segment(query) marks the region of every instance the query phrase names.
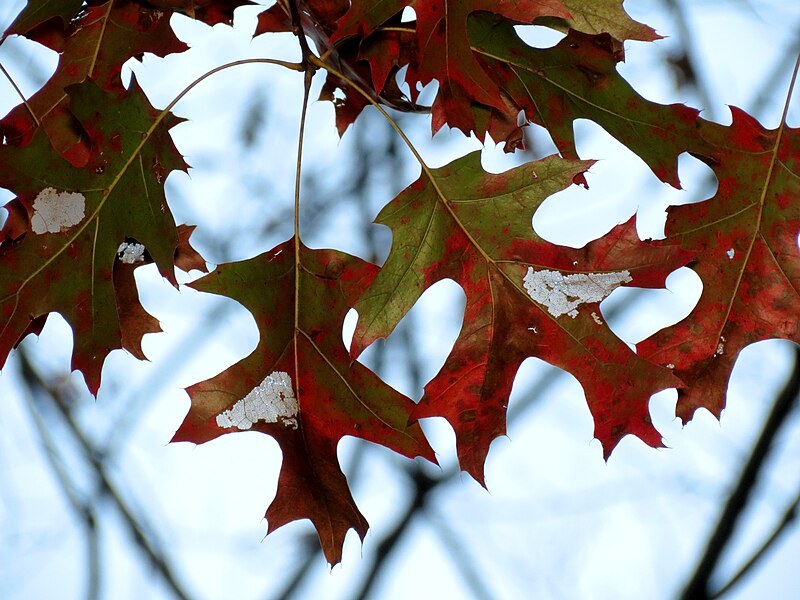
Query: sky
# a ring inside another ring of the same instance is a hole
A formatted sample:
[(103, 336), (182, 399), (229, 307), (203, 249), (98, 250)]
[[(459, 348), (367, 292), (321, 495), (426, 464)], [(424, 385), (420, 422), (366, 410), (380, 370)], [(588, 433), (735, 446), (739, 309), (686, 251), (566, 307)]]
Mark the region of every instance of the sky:
[[(703, 411), (683, 429), (674, 417), (675, 391), (662, 392), (651, 400), (651, 413), (668, 449), (652, 450), (634, 438), (626, 437), (605, 464), (579, 384), (563, 373), (544, 397), (528, 401), (531, 385), (554, 369), (535, 359), (525, 361), (515, 382), (509, 409), (522, 411), (490, 449), (486, 491), (464, 474), (435, 494), (425, 518), (414, 525), (374, 598), (472, 597), (446, 540), (454, 538), (494, 598), (673, 598), (685, 581), (770, 405), (792, 366), (790, 344), (769, 340), (745, 349), (734, 371), (721, 424)], [(190, 406), (184, 387), (210, 377), (252, 352), (259, 338), (252, 317), (237, 303), (164, 283), (151, 265), (137, 270), (143, 305), (160, 320), (165, 333), (145, 337), (146, 363), (118, 350), (109, 357), (97, 401), (83, 397), (79, 419), (96, 441), (112, 440), (111, 476), (138, 512), (145, 514), (187, 588), (197, 599), (270, 597), (301, 554), (308, 523), (291, 524), (266, 537), (263, 514), (276, 489), (281, 454), (274, 440), (250, 431), (202, 445), (167, 444)], [(251, 258), (288, 238), (293, 230), (290, 211), (302, 77), (273, 66), (253, 65), (224, 71), (192, 90), (174, 111), (189, 120), (170, 132), (193, 169), (167, 178), (167, 195), (177, 222), (199, 225), (192, 241), (211, 263)], [(660, 1), (625, 2), (626, 11), (668, 38), (652, 44), (628, 43), (622, 73), (647, 99), (702, 107), (704, 117), (729, 123), (729, 104), (754, 111), (767, 128), (778, 125), (793, 60), (788, 56), (777, 83), (760, 107), (758, 94), (800, 26), (800, 8), (793, 2), (683, 2), (710, 96), (705, 99), (677, 91), (662, 59), (676, 47), (680, 35)], [(12, 358), (0, 376), (0, 594), (3, 598), (82, 598), (84, 582), (82, 531), (54, 481), (16, 376), (18, 362)], [(532, 219), (535, 232), (553, 242), (579, 247), (637, 212), (640, 237), (662, 237), (665, 206), (713, 196), (708, 168), (689, 156), (680, 159), (681, 192), (659, 183), (645, 165), (593, 123), (576, 123), (579, 155), (600, 160), (590, 171), (588, 191), (576, 186), (547, 200)], [(146, 55), (143, 62), (130, 61), (122, 76), (134, 74), (155, 107), (165, 106), (191, 81), (214, 66), (245, 57), (298, 58), (290, 35), (251, 37), (259, 7), (237, 10), (235, 27), (209, 27), (175, 16), (171, 25), (192, 51), (163, 60)], [(363, 455), (353, 496), (372, 527), (362, 547), (353, 531), (348, 535), (342, 564), (330, 570), (320, 555), (299, 597), (350, 599), (371, 554), (409, 495), (400, 457), (372, 445)], [(361, 134), (379, 148), (392, 133), (371, 110), (340, 141), (334, 131), (332, 105), (316, 101), (309, 108), (306, 149), (307, 205), (347, 180), (355, 137)], [(800, 417), (788, 424), (759, 495), (720, 570), (722, 581), (748, 557), (796, 491), (800, 480)], [(406, 320), (417, 333), (422, 382), (429, 380), (444, 362), (462, 323), (463, 293), (454, 282), (441, 282), (426, 292)], [(152, 570), (137, 558), (121, 520), (109, 509), (101, 519), (105, 598), (171, 598)], [(635, 312), (610, 321), (616, 334), (631, 345), (689, 312), (700, 294), (700, 280), (686, 268), (670, 276), (666, 290), (639, 292)], [(800, 587), (800, 534), (795, 527), (745, 583), (727, 597), (738, 599), (784, 598)], [(312, 247), (330, 246), (364, 257), (363, 216), (346, 203), (318, 214), (307, 208), (301, 223), (304, 240)], [(55, 67), (55, 57), (16, 37), (0, 45), (0, 60), (28, 96)], [(429, 122), (420, 117), (403, 121), (412, 140), (430, 166), (440, 166), (480, 146), (457, 132), (443, 132), (431, 140)], [(64, 320), (54, 315), (39, 338), (26, 339), (25, 347), (48, 373), (68, 373), (72, 334)], [(376, 174), (371, 186), (373, 214), (420, 174), (409, 154), (399, 172)], [(399, 339), (389, 338), (383, 375), (389, 384), (416, 399), (422, 393), (407, 374)], [(441, 418), (423, 422), (444, 472), (455, 465), (454, 436)], [(85, 475), (81, 491), (88, 494), (96, 485), (67, 431), (52, 420), (68, 468)], [(249, 148), (241, 145), (244, 116), (261, 102), (266, 107), (256, 140)], [(499, 173), (521, 161), (490, 146), (481, 154), (485, 169)], [(560, 36), (534, 27), (521, 34), (536, 45), (554, 45)], [(8, 0), (0, 5), (0, 26), (6, 27), (24, 2)], [(337, 451), (346, 470), (360, 443), (345, 438)], [(12, 88), (0, 80), (0, 114), (18, 102)], [(633, 291), (619, 288), (602, 305), (603, 311), (630, 301)], [(537, 153), (553, 152), (549, 139), (534, 132)], [(800, 100), (794, 98), (788, 124), (800, 127)], [(75, 373), (68, 380), (79, 389), (83, 379)], [(200, 274), (181, 274), (182, 284)], [(12, 196), (0, 189), (0, 203)]]

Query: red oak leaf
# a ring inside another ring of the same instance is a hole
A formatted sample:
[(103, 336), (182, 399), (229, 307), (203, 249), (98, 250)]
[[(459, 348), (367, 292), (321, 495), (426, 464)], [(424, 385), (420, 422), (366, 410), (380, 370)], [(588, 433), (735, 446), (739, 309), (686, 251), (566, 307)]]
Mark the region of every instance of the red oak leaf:
[(583, 386), (595, 423), (595, 436), (601, 441), (606, 458), (624, 435), (633, 433), (652, 446), (660, 445), (660, 436), (649, 420), (648, 401), (654, 392), (681, 384), (670, 372), (636, 356), (604, 323), (598, 303), (620, 285), (629, 284), (644, 287), (662, 287), (667, 275), (690, 260), (686, 252), (675, 248), (658, 248), (638, 240), (632, 220), (579, 251), (555, 245), (536, 236), (530, 224), (534, 210), (550, 195), (566, 187), (592, 164), (549, 157), (494, 176), (483, 172), (477, 152), (424, 175), (385, 207), (376, 221), (393, 229), (393, 245), (385, 265), (355, 306), (360, 315), (351, 351), (354, 357), (376, 339), (387, 336), (427, 288), (445, 277), (460, 283), (467, 296), (463, 328), (443, 368), (427, 386), (413, 417), (445, 416), (456, 431), (461, 467), (483, 483), (483, 465), (491, 440), (505, 432), (505, 412), (515, 373), (525, 357), (536, 356), (572, 373)]
[(800, 323), (797, 308), (800, 304), (800, 254), (797, 241), (800, 228), (800, 132), (783, 124), (775, 131), (765, 130), (752, 116), (732, 106), (733, 122), (729, 127), (701, 120), (697, 131), (713, 151), (696, 155), (710, 165), (720, 182), (715, 198), (695, 204), (670, 207), (666, 228), (666, 245), (677, 244), (696, 253), (696, 261), (692, 266), (703, 282), (703, 291), (697, 306), (691, 314), (675, 325), (659, 332), (637, 346), (642, 355), (664, 364), (671, 363), (688, 387), (679, 390), (677, 413), (685, 423), (702, 406), (718, 417), (724, 407), (728, 379), (739, 352), (750, 343), (771, 338), (781, 338), (800, 342)]
[[(379, 3), (355, 2), (338, 23), (338, 29), (331, 38), (333, 42), (355, 35), (365, 37), (388, 22), (406, 7), (412, 7), (416, 13), (416, 59), (409, 64), (407, 79), (413, 90), (417, 83), (424, 85), (436, 79), (440, 87), (432, 110), (443, 116), (433, 124), (446, 123), (467, 133), (475, 128), (469, 105), (473, 101), (500, 109), (505, 108), (499, 86), (484, 70), (473, 55), (467, 32), (467, 20), (475, 12), (486, 11), (523, 23), (532, 23), (537, 17), (548, 16), (567, 18), (571, 16), (560, 0), (389, 0)], [(387, 52), (385, 60), (394, 61), (395, 56)]]
[[(298, 257), (292, 239), (253, 259), (220, 266), (214, 272), (191, 285), (199, 290), (233, 297), (251, 311), (261, 332), (261, 340), (252, 354), (215, 377), (190, 387), (191, 410), (172, 440), (201, 443), (228, 433), (250, 428), (275, 437), (284, 455), (276, 497), (266, 512), (270, 532), (291, 521), (309, 518), (317, 529), (328, 562), (339, 563), (345, 534), (352, 527), (363, 540), (368, 524), (354, 502), (336, 456), (337, 443), (348, 434), (380, 444), (409, 457), (420, 456), (433, 460), (433, 454), (418, 425), (407, 425), (415, 403), (381, 381), (376, 375), (359, 363), (351, 364), (341, 336), (343, 319), (358, 294), (373, 280), (378, 267), (335, 250), (311, 250), (301, 245)], [(293, 318), (297, 305), (297, 328)]]
[[(662, 105), (648, 101), (635, 92), (616, 70), (616, 64), (625, 58), (622, 45), (607, 34), (593, 35), (572, 31), (554, 47), (546, 49), (531, 48), (519, 39), (511, 24), (483, 18), (474, 19), (471, 34), (475, 51), (485, 68), (494, 73), (496, 80), (510, 101), (511, 108), (504, 111), (491, 110), (492, 121), (485, 115), (486, 128), (495, 140), (502, 140), (517, 123), (519, 109), (523, 110), (526, 118), (546, 128), (564, 158), (577, 158), (572, 124), (577, 118), (591, 119), (639, 156), (661, 180), (679, 188), (677, 169), (679, 155), (685, 151), (702, 149), (705, 145), (696, 132), (699, 111), (680, 104)], [(477, 112), (490, 110), (482, 107), (473, 107)]]
[(90, 78), (109, 91), (124, 92), (120, 75), (123, 64), (132, 57), (140, 57), (145, 51), (160, 56), (185, 51), (188, 47), (176, 38), (169, 24), (169, 14), (155, 9), (143, 7), (128, 0), (110, 0), (102, 5), (86, 7), (85, 11), (65, 26), (57, 20), (52, 20), (25, 32), (26, 36), (58, 52), (60, 56), (56, 71), (46, 84), (23, 105), (17, 106), (0, 121), (0, 132), (13, 144), (26, 145), (39, 125), (44, 129), (55, 149), (75, 166), (86, 166), (90, 152), (85, 132), (68, 107), (66, 88)]
[(164, 195), (164, 180), (172, 170), (187, 168), (172, 142), (167, 130), (179, 121), (169, 113), (158, 112), (149, 103), (134, 79), (124, 96), (104, 91), (89, 81), (67, 89), (71, 109), (91, 138), (90, 168), (77, 169), (54, 152), (42, 129), (36, 132), (27, 147), (0, 145), (0, 185), (16, 193), (10, 212), (19, 216), (9, 220), (0, 238), (0, 365), (34, 322), (51, 312), (59, 312), (73, 328), (75, 344), (72, 367), (82, 371), (93, 394), (99, 387), (102, 364), (107, 354), (117, 348), (126, 348), (139, 357), (141, 334), (158, 330), (156, 324), (130, 303), (136, 301), (129, 275), (118, 261), (135, 266), (152, 258), (162, 275), (174, 283), (174, 262), (179, 243), (176, 228)]

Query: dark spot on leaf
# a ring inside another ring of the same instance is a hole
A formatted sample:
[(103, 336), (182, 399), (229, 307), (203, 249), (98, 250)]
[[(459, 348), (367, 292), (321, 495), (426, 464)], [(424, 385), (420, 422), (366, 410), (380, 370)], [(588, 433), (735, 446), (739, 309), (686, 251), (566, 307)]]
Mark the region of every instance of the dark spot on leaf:
[(327, 279), (338, 279), (344, 271), (344, 265), (343, 261), (337, 258), (334, 258), (326, 265), (325, 270), (323, 277)]
[(460, 413), (460, 420), (463, 422), (471, 422), (476, 420), (477, 414), (476, 410), (468, 410)]

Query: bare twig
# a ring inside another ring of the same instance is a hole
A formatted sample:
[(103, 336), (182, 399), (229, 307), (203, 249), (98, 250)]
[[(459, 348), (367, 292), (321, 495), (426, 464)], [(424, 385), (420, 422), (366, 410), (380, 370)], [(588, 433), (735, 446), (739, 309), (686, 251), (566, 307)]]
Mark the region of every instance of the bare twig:
[(71, 508), (85, 529), (86, 535), (86, 559), (87, 565), (86, 596), (87, 600), (95, 600), (100, 597), (101, 583), (101, 564), (99, 548), (99, 532), (97, 526), (97, 515), (93, 502), (82, 499), (75, 488), (75, 484), (63, 464), (55, 442), (50, 434), (50, 430), (35, 404), (32, 391), (29, 386), (28, 393), (24, 394), (26, 405), (34, 423), (48, 462)]
[(478, 574), (480, 570), (476, 568), (476, 561), (469, 555), (466, 545), (459, 539), (457, 534), (444, 519), (438, 519), (427, 513), (429, 523), (437, 534), (453, 560), (464, 580), (468, 585), (474, 597), (480, 600), (492, 600), (494, 596), (481, 579)]
[(92, 442), (80, 426), (71, 411), (72, 398), (68, 397), (69, 391), (60, 387), (49, 385), (35, 368), (25, 352), (22, 349), (19, 353), (23, 380), (33, 394), (39, 394), (45, 398), (49, 398), (62, 417), (84, 453), (84, 457), (95, 472), (103, 494), (113, 502), (135, 541), (145, 554), (174, 596), (182, 600), (191, 600), (191, 596), (185, 591), (175, 575), (164, 552), (160, 549), (152, 531), (142, 516), (137, 516), (121, 493), (109, 474), (107, 464), (101, 459)]
[(374, 585), (386, 567), (390, 563), (389, 558), (397, 548), (409, 529), (409, 525), (413, 522), (425, 505), (431, 493), (443, 482), (452, 479), (456, 472), (452, 472), (435, 479), (423, 472), (421, 468), (417, 466), (409, 471), (414, 489), (414, 494), (392, 530), (386, 534), (376, 547), (372, 563), (358, 591), (353, 594), (353, 599), (364, 600), (370, 596)]
[(712, 599), (720, 598), (734, 587), (749, 573), (751, 569), (765, 557), (772, 548), (779, 537), (795, 519), (800, 505), (800, 493), (799, 491), (794, 500), (789, 506), (775, 528), (749, 560), (746, 561), (735, 575), (715, 592), (711, 596)]
[(760, 473), (769, 455), (773, 440), (796, 404), (797, 397), (800, 392), (800, 349), (795, 348), (795, 363), (791, 374), (786, 384), (776, 399), (769, 416), (733, 491), (727, 502), (716, 526), (707, 543), (706, 548), (681, 596), (682, 600), (705, 600), (712, 597), (709, 589), (710, 579), (723, 552), (726, 548), (737, 524), (747, 505), (751, 495), (757, 484)]
[(696, 90), (705, 109), (713, 116), (715, 112), (710, 92), (701, 71), (698, 67), (698, 54), (695, 48), (694, 39), (685, 10), (680, 0), (662, 0), (673, 16), (678, 32), (678, 37), (683, 54), (681, 58), (691, 77), (691, 84)]

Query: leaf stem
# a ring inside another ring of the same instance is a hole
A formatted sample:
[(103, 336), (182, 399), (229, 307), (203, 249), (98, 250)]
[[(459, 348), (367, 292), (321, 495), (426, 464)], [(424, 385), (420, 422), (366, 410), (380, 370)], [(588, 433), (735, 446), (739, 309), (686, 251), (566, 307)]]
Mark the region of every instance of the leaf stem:
[(312, 79), (316, 71), (312, 61), (315, 57), (307, 43), (301, 17), (296, 0), (289, 0), (288, 4), (294, 30), (300, 45), (302, 56), (300, 65), (304, 73), (304, 83), (303, 100), (298, 138), (296, 165), (294, 199), (294, 264), (295, 268), (294, 295), (294, 371), (296, 382), (296, 392), (298, 404), (300, 403), (299, 364), (298, 336), (300, 332), (300, 289), (301, 263), (301, 245), (299, 225), (300, 211), (300, 192), (304, 135)]

